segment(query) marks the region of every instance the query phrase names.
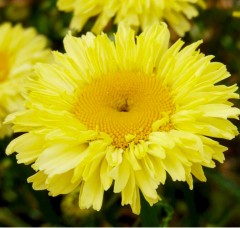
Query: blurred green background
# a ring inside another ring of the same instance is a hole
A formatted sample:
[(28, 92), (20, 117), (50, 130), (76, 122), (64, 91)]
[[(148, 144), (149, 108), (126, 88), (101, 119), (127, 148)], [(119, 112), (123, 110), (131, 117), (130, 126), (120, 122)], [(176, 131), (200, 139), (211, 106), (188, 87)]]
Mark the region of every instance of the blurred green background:
[[(164, 186), (160, 186), (159, 191), (163, 199), (151, 209), (144, 201), (142, 205), (143, 211), (148, 211), (148, 217), (144, 214), (137, 216), (133, 214), (128, 206), (122, 207), (120, 196), (112, 193), (112, 189), (106, 192), (102, 209), (99, 213), (92, 210), (79, 210), (78, 205), (78, 196), (76, 192), (66, 196), (49, 197), (47, 191), (34, 191), (31, 186), (26, 180), (33, 172), (30, 166), (18, 165), (14, 155), (7, 157), (5, 153), (5, 149), (11, 138), (6, 138), (0, 141), (0, 226), (142, 226), (158, 224), (162, 226), (240, 226), (240, 136), (231, 141), (221, 140), (221, 143), (230, 149), (226, 153), (226, 160), (224, 164), (217, 164), (216, 169), (204, 169), (208, 180), (205, 184), (195, 180), (193, 191), (189, 190), (187, 184), (182, 182), (174, 182), (168, 177), (167, 182)], [(200, 15), (192, 21), (192, 29), (182, 39), (188, 44), (200, 39), (204, 41), (200, 48), (203, 53), (216, 56), (214, 61), (219, 61), (227, 65), (228, 71), (233, 75), (223, 83), (227, 84), (240, 83), (240, 18), (232, 18), (232, 10), (240, 10), (240, 0), (207, 0), (207, 9), (199, 11)], [(71, 14), (58, 11), (56, 7), (56, 0), (0, 0), (0, 22), (9, 21), (14, 24), (21, 23), (26, 27), (31, 26), (35, 27), (39, 33), (46, 35), (49, 40), (49, 47), (55, 50), (63, 51), (62, 40), (68, 30)], [(82, 33), (86, 32), (91, 26), (92, 22), (90, 20)], [(158, 221), (153, 221), (153, 213), (157, 213)], [(172, 32), (172, 42), (179, 38)], [(237, 107), (240, 107), (240, 101), (234, 101)], [(240, 122), (234, 121), (238, 127)]]

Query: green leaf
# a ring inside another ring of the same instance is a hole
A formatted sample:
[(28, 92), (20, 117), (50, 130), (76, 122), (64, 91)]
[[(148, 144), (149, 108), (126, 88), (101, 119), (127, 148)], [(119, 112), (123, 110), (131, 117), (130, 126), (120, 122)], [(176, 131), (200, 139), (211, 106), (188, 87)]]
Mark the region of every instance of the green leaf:
[(142, 226), (151, 227), (159, 227), (159, 226), (163, 227), (167, 227), (172, 218), (174, 212), (173, 209), (169, 203), (165, 201), (164, 200), (160, 201), (152, 206), (151, 207), (147, 201), (146, 201), (142, 195), (141, 196), (141, 211), (140, 215), (142, 224)]

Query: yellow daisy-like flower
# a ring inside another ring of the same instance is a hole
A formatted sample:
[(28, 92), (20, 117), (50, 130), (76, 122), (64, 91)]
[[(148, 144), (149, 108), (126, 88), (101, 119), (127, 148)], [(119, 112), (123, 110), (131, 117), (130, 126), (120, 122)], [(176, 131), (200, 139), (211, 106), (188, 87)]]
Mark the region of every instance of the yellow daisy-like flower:
[(122, 205), (130, 204), (134, 213), (140, 213), (140, 191), (151, 206), (160, 200), (157, 189), (160, 184), (164, 184), (167, 172), (174, 181), (187, 181), (192, 190), (193, 184), (192, 174), (201, 181), (206, 181), (202, 166), (214, 168), (215, 164), (213, 159), (223, 163), (224, 157), (223, 152), (228, 149), (210, 137), (233, 139), (238, 133), (237, 129), (227, 118), (236, 118), (240, 112), (228, 99), (238, 98), (236, 85), (231, 86), (219, 85), (220, 81), (230, 77), (224, 65), (217, 62), (211, 62), (213, 56), (205, 56), (197, 50), (201, 41), (182, 48), (184, 42), (180, 40), (169, 48), (169, 32), (166, 24), (155, 24), (136, 37), (133, 30), (120, 26), (115, 36), (115, 41), (111, 41), (106, 34), (95, 36), (90, 32), (78, 39), (68, 34), (64, 40), (65, 54), (54, 52), (55, 64), (37, 64), (35, 76), (28, 83), (28, 95), (27, 110), (9, 115), (6, 121), (14, 124), (14, 132), (27, 132), (13, 140), (7, 148), (7, 155), (17, 151), (17, 159), (19, 163), (31, 164), (37, 173), (28, 179), (36, 190), (47, 189), (52, 196), (69, 193), (77, 189), (79, 190), (79, 205), (82, 209), (92, 207), (97, 210), (101, 208), (104, 192), (113, 186), (113, 192), (122, 194)]
[(47, 41), (42, 35), (37, 35), (36, 31), (32, 28), (25, 29), (20, 25), (13, 26), (9, 23), (3, 23), (0, 27), (0, 138), (5, 136), (11, 134), (11, 130), (9, 126), (4, 126), (2, 123), (5, 117), (10, 113), (23, 109), (23, 98), (22, 94), (24, 90), (23, 85), (24, 81), (26, 77), (32, 71), (34, 63), (41, 61), (46, 61), (50, 53), (48, 50), (44, 50)]
[(150, 1), (142, 0), (130, 0), (132, 1), (124, 0), (58, 0), (57, 5), (59, 9), (68, 12), (73, 12), (73, 16), (70, 27), (79, 31), (81, 31), (83, 27), (90, 18), (96, 16), (97, 19), (92, 29), (93, 32), (97, 34), (103, 30), (112, 19), (115, 24), (119, 24), (121, 22), (127, 26), (144, 29), (146, 27), (157, 21), (165, 21), (175, 30), (178, 35), (183, 36), (186, 32), (190, 30), (190, 24), (188, 20), (199, 15), (196, 6), (200, 6), (205, 7), (205, 4), (203, 0), (148, 0)]

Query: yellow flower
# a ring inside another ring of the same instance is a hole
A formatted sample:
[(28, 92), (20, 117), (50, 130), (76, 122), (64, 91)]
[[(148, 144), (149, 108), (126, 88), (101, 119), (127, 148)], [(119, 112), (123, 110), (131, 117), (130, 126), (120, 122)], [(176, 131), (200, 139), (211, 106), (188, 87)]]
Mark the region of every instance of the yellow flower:
[(233, 11), (232, 16), (235, 17), (240, 18), (240, 11)]
[(140, 191), (151, 206), (160, 200), (157, 189), (160, 184), (164, 184), (167, 172), (174, 181), (187, 181), (192, 190), (193, 184), (192, 175), (201, 181), (206, 181), (202, 166), (213, 168), (215, 164), (214, 159), (222, 163), (224, 159), (223, 152), (227, 149), (212, 138), (233, 139), (238, 133), (237, 129), (227, 118), (238, 118), (240, 110), (233, 107), (230, 98), (238, 98), (236, 85), (228, 86), (218, 84), (222, 80), (228, 78), (229, 74), (223, 64), (211, 61), (214, 56), (206, 56), (197, 49), (201, 41), (182, 48), (184, 42), (179, 40), (169, 48), (169, 32), (166, 25), (157, 23), (149, 27), (136, 38), (133, 30), (120, 26), (115, 36), (115, 41), (111, 41), (104, 32), (98, 36), (88, 33), (79, 39), (68, 34), (64, 40), (65, 54), (54, 52), (55, 64), (37, 64), (35, 76), (28, 82), (27, 110), (8, 115), (7, 122), (13, 123), (15, 132), (27, 132), (10, 142), (6, 154), (17, 152), (18, 163), (31, 164), (37, 173), (27, 180), (33, 183), (33, 188), (37, 190), (47, 189), (52, 196), (69, 193), (79, 189), (79, 205), (82, 209), (92, 207), (97, 210), (101, 208), (104, 192), (113, 186), (113, 192), (122, 194), (122, 205), (130, 204), (134, 213), (140, 213)]
[(10, 113), (23, 109), (23, 84), (26, 77), (32, 70), (34, 64), (39, 61), (45, 61), (50, 52), (44, 49), (46, 44), (46, 40), (43, 36), (37, 35), (36, 31), (32, 28), (25, 29), (20, 25), (13, 26), (9, 23), (3, 23), (0, 27), (0, 138), (5, 136), (11, 134), (10, 126), (4, 126), (2, 123), (5, 117)]
[(127, 26), (131, 26), (133, 28), (139, 28), (143, 29), (148, 26), (157, 21), (165, 21), (175, 30), (178, 35), (183, 36), (186, 32), (190, 30), (190, 24), (188, 20), (199, 15), (196, 6), (200, 6), (205, 7), (205, 4), (203, 0), (148, 0), (150, 1), (142, 0), (130, 0), (132, 1), (124, 0), (58, 0), (57, 5), (59, 9), (68, 12), (73, 12), (73, 16), (70, 27), (79, 31), (81, 31), (83, 27), (89, 19), (96, 16), (97, 20), (92, 28), (93, 33), (99, 34), (110, 22), (112, 19), (114, 24), (118, 24), (121, 22)]

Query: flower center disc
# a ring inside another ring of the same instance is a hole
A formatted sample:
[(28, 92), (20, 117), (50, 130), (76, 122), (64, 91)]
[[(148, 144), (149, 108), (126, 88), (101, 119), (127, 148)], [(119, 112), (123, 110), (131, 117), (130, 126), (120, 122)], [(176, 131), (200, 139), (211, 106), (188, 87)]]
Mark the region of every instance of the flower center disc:
[(4, 81), (7, 77), (9, 70), (8, 57), (6, 53), (0, 51), (0, 83)]
[(172, 113), (175, 109), (172, 98), (168, 88), (164, 86), (160, 80), (153, 76), (149, 76), (140, 72), (121, 72), (112, 74), (93, 80), (90, 85), (85, 86), (79, 95), (78, 99), (73, 111), (77, 118), (90, 129), (95, 130), (97, 129), (102, 132), (108, 133), (113, 140), (113, 145), (119, 148), (126, 148), (128, 144), (125, 137), (130, 134), (135, 136), (133, 140), (137, 143), (140, 140), (146, 140), (151, 132), (152, 130), (152, 125), (154, 121), (161, 119), (163, 112)]

